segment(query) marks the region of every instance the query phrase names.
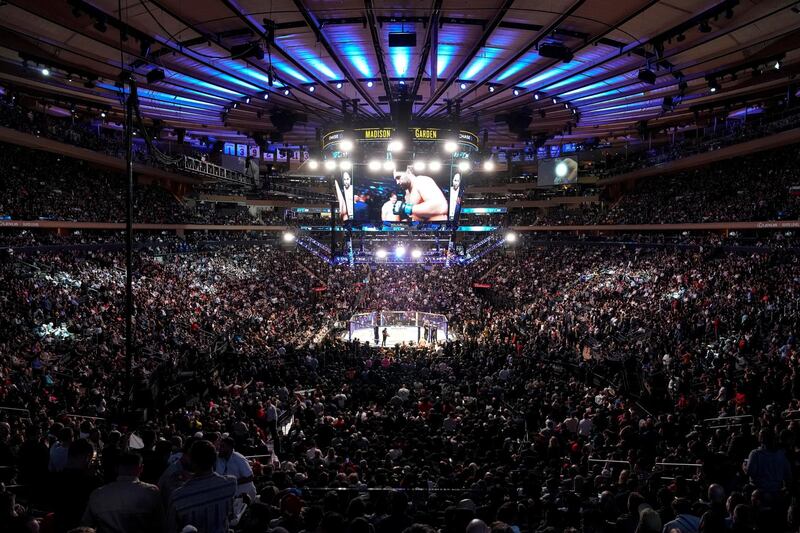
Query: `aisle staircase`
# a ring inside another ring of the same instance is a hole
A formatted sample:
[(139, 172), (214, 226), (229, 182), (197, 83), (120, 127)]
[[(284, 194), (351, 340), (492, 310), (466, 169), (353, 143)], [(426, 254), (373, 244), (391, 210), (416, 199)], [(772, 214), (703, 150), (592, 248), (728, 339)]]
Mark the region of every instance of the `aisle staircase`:
[(315, 279), (321, 283), (325, 284), (326, 282), (321, 276), (307, 265), (303, 263), (300, 259), (295, 258), (294, 260), (296, 264), (310, 276)]
[(484, 272), (479, 275), (476, 279), (478, 280), (476, 281), (483, 281), (487, 278), (488, 278), (490, 274), (496, 270), (502, 262), (503, 260), (502, 259), (498, 259), (493, 265)]

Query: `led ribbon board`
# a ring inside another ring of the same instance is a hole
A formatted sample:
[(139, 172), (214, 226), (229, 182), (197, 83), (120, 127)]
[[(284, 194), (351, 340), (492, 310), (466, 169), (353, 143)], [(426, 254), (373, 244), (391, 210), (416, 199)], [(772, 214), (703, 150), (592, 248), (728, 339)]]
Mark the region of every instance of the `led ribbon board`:
[[(396, 129), (387, 127), (377, 127), (375, 128), (357, 128), (353, 130), (351, 140), (355, 142), (387, 142), (394, 136)], [(413, 142), (426, 142), (445, 141), (449, 131), (439, 128), (430, 128), (410, 127), (408, 131), (408, 138)], [(477, 134), (462, 129), (458, 134), (458, 143), (471, 149), (477, 151), (479, 140)], [(323, 135), (322, 140), (323, 151), (343, 140), (345, 136), (344, 130), (334, 130)]]

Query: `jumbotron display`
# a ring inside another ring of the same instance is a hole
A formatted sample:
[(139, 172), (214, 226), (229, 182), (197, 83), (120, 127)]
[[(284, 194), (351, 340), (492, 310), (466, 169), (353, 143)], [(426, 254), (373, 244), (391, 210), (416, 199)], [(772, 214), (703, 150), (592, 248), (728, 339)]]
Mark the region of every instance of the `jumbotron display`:
[(406, 131), (388, 127), (374, 127), (348, 130), (337, 130), (323, 135), (322, 146), (326, 153), (324, 168), (330, 173), (338, 204), (338, 217), (340, 222), (378, 226), (406, 223), (410, 225), (458, 223), (464, 180), (472, 168), (471, 156), (479, 150), (475, 133), (435, 128), (410, 128)]
[(339, 203), (339, 217), (341, 221), (378, 224), (406, 222), (413, 223), (439, 222), (443, 223), (456, 221), (460, 210), (462, 176), (458, 168), (451, 172), (450, 165), (444, 167), (438, 162), (426, 164), (418, 162), (396, 169), (390, 161), (387, 166), (365, 165), (355, 165), (348, 171), (343, 171), (340, 178), (335, 180), (334, 185)]

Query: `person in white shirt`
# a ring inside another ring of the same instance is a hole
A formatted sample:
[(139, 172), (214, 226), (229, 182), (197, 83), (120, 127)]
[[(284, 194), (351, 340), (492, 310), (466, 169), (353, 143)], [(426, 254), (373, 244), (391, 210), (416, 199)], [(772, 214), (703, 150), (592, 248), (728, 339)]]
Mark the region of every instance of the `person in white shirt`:
[(579, 422), (578, 418), (574, 414), (570, 414), (570, 416), (564, 420), (563, 424), (569, 433), (573, 435), (577, 433)]
[(381, 209), (381, 220), (385, 222), (396, 222), (400, 220), (400, 216), (393, 213), (394, 206), (397, 201), (397, 194), (393, 192), (390, 195), (390, 196), (388, 201), (384, 203)]
[(589, 437), (592, 431), (593, 427), (593, 423), (588, 412), (583, 417), (578, 424), (578, 436)]
[(306, 452), (306, 458), (311, 461), (317, 458), (322, 459), (322, 453), (320, 449), (316, 445), (313, 441), (310, 446)]
[(336, 403), (339, 408), (343, 409), (347, 400), (347, 396), (342, 392), (341, 392), (336, 395), (335, 395), (333, 399)]
[(278, 421), (279, 415), (277, 407), (275, 404), (275, 398), (271, 398), (268, 403), (267, 407), (265, 411), (265, 415), (267, 426), (276, 449), (280, 450), (280, 444), (278, 430)]
[(404, 402), (405, 402), (409, 399), (410, 393), (409, 389), (404, 385), (399, 388), (397, 392), (397, 396)]
[(221, 441), (215, 467), (215, 473), (225, 476), (231, 476), (236, 478), (237, 482), (236, 496), (243, 494), (247, 494), (252, 501), (256, 498), (256, 488), (253, 481), (253, 472), (248, 460), (241, 454), (234, 450), (234, 439), (230, 437), (224, 437)]

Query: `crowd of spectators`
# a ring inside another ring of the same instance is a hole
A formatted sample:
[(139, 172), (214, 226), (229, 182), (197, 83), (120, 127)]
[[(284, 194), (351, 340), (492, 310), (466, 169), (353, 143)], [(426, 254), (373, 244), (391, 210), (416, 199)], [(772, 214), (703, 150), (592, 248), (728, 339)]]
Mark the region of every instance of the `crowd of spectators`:
[[(91, 222), (123, 222), (126, 216), (125, 195), (127, 182), (125, 176), (117, 172), (102, 170), (83, 161), (45, 152), (41, 152), (6, 144), (0, 144), (0, 216), (16, 220), (57, 220)], [(134, 189), (134, 221), (152, 223), (230, 224), (258, 225), (285, 224), (281, 211), (259, 211), (252, 214), (246, 205), (212, 202), (197, 202), (191, 208), (166, 189), (156, 185), (137, 185)]]
[(788, 109), (782, 108), (763, 113), (752, 114), (748, 117), (739, 117), (717, 122), (701, 130), (693, 130), (680, 133), (678, 138), (672, 136), (669, 142), (657, 147), (639, 151), (610, 154), (599, 161), (598, 169), (602, 177), (608, 177), (698, 154), (717, 150), (728, 146), (771, 135), (800, 126), (800, 108), (796, 107)]
[[(517, 209), (506, 215), (462, 215), (461, 224), (506, 225), (642, 224), (780, 220), (795, 219), (800, 216), (799, 197), (795, 188), (799, 186), (800, 157), (794, 145), (716, 163), (711, 166), (641, 180), (633, 190), (624, 193), (620, 201), (561, 206), (548, 209)], [(76, 221), (121, 222), (125, 215), (125, 178), (119, 173), (99, 169), (81, 161), (54, 154), (3, 144), (0, 148), (0, 216), (25, 220), (46, 219)], [(253, 210), (246, 205), (205, 201), (184, 201), (163, 188), (154, 185), (135, 187), (135, 221), (154, 223), (176, 223), (266, 225), (285, 224), (286, 219), (282, 211)]]
[(620, 200), (607, 204), (582, 204), (577, 207), (564, 206), (547, 210), (519, 210), (510, 216), (511, 225), (535, 225), (640, 224), (794, 220), (800, 217), (800, 160), (796, 144), (786, 147), (731, 159), (711, 165), (667, 175), (642, 179), (633, 190), (624, 192)]
[(672, 175), (642, 180), (634, 191), (626, 194), (603, 218), (603, 223), (661, 223), (776, 220), (797, 219), (800, 214), (800, 201), (791, 189), (800, 185), (800, 156), (794, 144), (788, 147), (736, 158)]
[[(124, 255), (103, 245), (120, 243), (120, 233), (77, 232), (67, 235), (4, 231), (0, 246), (42, 246), (0, 256), (0, 531), (168, 532), (329, 533), (575, 533), (740, 533), (800, 531), (800, 260), (793, 235), (780, 234), (747, 250), (734, 237), (614, 237), (632, 242), (550, 242), (500, 250), (466, 266), (331, 266), (320, 258), (242, 233), (138, 234), (134, 272), (133, 352), (125, 358)], [(644, 183), (606, 212), (591, 204), (574, 211), (553, 211), (533, 223), (633, 223), (797, 219), (797, 198), (791, 195), (799, 156), (788, 148)], [(122, 221), (124, 179), (75, 161), (4, 145), (0, 151), (0, 214), (19, 219)], [(455, 341), (436, 345), (410, 343), (384, 347), (343, 340), (346, 322), (354, 312), (371, 310), (427, 311), (445, 314)], [(162, 188), (137, 187), (136, 216), (142, 222), (271, 223), (276, 214), (208, 202), (188, 209)]]
[(189, 219), (196, 223), (231, 225), (283, 225), (287, 223), (281, 211), (277, 210), (266, 211), (262, 210), (253, 212), (247, 205), (219, 202), (208, 202), (202, 201), (196, 203), (189, 213)]
[[(125, 202), (126, 180), (122, 174), (93, 167), (86, 162), (53, 154), (26, 149), (14, 145), (2, 144), (0, 148), (0, 215), (13, 219), (30, 220), (47, 219), (74, 221), (123, 222), (126, 213)], [(135, 220), (139, 222), (167, 223), (180, 222), (185, 218), (184, 209), (174, 196), (165, 189), (157, 186), (136, 186), (134, 200)]]
[[(131, 383), (126, 383), (122, 318), (123, 260), (117, 252), (39, 254), (0, 264), (0, 462), (7, 487), (1, 525), (9, 531), (66, 531), (80, 525), (103, 531), (179, 531), (190, 524), (202, 531), (225, 531), (231, 519), (241, 531), (398, 532), (578, 531), (615, 532), (797, 531), (800, 370), (796, 341), (800, 279), (797, 255), (768, 249), (758, 254), (726, 253), (717, 248), (683, 251), (622, 247), (542, 247), (489, 256), (468, 267), (330, 267), (293, 252), (257, 245), (164, 255), (141, 254), (136, 263), (135, 353)], [(380, 350), (322, 334), (360, 308), (444, 312), (459, 340), (444, 346), (395, 346)], [(122, 391), (133, 389), (132, 406)]]
[[(33, 108), (20, 105), (15, 94), (7, 92), (0, 97), (0, 126), (11, 128), (29, 134), (50, 139), (124, 159), (126, 146), (124, 140), (122, 125), (118, 123), (113, 126), (99, 115), (90, 116), (75, 110), (70, 111), (59, 108), (49, 113)], [(150, 157), (147, 146), (142, 137), (144, 131), (136, 128), (137, 136), (132, 144), (134, 162), (164, 168), (155, 159)], [(207, 151), (198, 151), (200, 147), (195, 147), (191, 154), (199, 159), (207, 155)], [(153, 138), (159, 149), (169, 151), (167, 146)]]

